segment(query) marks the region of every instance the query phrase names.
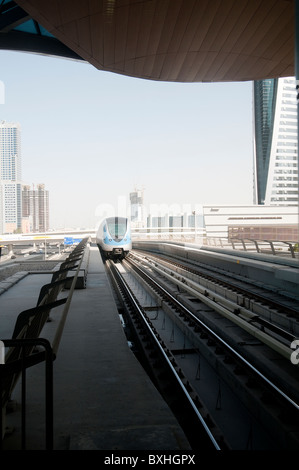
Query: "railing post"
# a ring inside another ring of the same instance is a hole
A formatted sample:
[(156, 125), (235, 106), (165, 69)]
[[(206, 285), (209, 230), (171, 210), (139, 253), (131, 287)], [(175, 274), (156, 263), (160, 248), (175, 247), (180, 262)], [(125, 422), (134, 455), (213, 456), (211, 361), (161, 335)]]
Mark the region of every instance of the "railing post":
[(290, 252), (291, 252), (291, 257), (294, 258), (295, 258), (295, 253), (293, 244), (291, 243), (285, 242), (288, 244)]
[(23, 345), (22, 348), (22, 374), (21, 383), (22, 381), (21, 390), (21, 426), (22, 430), (21, 435), (22, 435), (21, 444), (22, 450), (26, 450), (26, 374), (25, 353), (25, 345)]
[(53, 436), (54, 432), (53, 425), (53, 416), (54, 412), (53, 405), (53, 352), (51, 347), (47, 345), (44, 345), (46, 353), (46, 450), (53, 450)]
[(256, 248), (256, 249), (259, 254), (260, 250), (259, 247), (258, 242), (259, 241), (255, 240), (254, 241)]
[(272, 252), (273, 255), (276, 255), (276, 253), (273, 242), (272, 241), (268, 241), (268, 242), (270, 245)]
[(0, 364), (5, 364), (5, 347), (4, 342), (0, 340)]
[(0, 451), (2, 448), (2, 442), (4, 435), (4, 428), (3, 409), (2, 399), (3, 389), (3, 384), (2, 373), (3, 367), (5, 363), (5, 347), (4, 343), (0, 339), (0, 416), (1, 434), (0, 439), (1, 437), (0, 444)]
[(244, 239), (241, 239), (244, 251), (247, 251), (246, 245)]

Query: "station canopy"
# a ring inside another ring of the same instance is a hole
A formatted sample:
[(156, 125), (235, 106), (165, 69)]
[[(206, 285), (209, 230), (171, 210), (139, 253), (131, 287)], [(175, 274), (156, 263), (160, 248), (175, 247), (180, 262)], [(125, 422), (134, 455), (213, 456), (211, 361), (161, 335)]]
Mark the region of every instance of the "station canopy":
[(98, 69), (146, 79), (181, 82), (215, 82), (255, 80), (295, 75), (295, 0), (19, 0), (0, 0), (0, 49), (32, 52), (86, 61)]

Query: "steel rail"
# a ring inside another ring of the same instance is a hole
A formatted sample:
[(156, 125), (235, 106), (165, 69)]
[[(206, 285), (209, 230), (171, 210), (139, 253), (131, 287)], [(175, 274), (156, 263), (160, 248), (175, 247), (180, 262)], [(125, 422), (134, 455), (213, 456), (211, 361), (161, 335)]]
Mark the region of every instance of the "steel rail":
[(173, 302), (174, 305), (184, 311), (195, 323), (199, 325), (203, 328), (216, 340), (226, 349), (237, 358), (241, 361), (243, 365), (253, 372), (255, 374), (283, 399), (290, 405), (296, 409), (296, 411), (299, 411), (299, 405), (280, 388), (255, 367), (245, 358), (237, 351), (195, 315), (184, 305), (178, 300), (154, 279), (146, 272), (142, 269), (131, 259), (126, 260), (136, 269), (149, 279), (151, 283)]
[[(168, 357), (158, 339), (152, 329), (142, 309), (136, 300), (130, 288), (124, 279), (121, 274), (117, 269), (113, 269), (113, 274), (117, 276), (118, 280), (122, 286), (125, 290), (131, 304), (133, 304), (134, 308), (138, 313), (147, 327), (149, 333), (162, 354), (177, 382), (180, 386), (183, 392), (191, 406), (195, 414), (199, 420), (212, 445), (215, 450), (221, 450), (221, 449), (215, 438), (206, 423), (204, 419), (198, 410), (193, 400), (181, 379)], [(113, 265), (110, 261), (108, 264), (110, 270)]]

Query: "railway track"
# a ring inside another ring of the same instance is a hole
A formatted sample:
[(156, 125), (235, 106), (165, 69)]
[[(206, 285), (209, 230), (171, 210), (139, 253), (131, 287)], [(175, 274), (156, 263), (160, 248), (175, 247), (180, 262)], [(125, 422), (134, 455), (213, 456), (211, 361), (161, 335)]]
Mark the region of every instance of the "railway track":
[[(173, 269), (175, 267), (185, 273), (187, 272), (196, 276), (198, 282), (202, 283), (210, 281), (214, 284), (218, 284), (231, 290), (234, 290), (248, 299), (260, 304), (266, 304), (268, 308), (272, 308), (279, 312), (282, 312), (289, 317), (297, 319), (299, 316), (299, 308), (298, 303), (299, 299), (299, 295), (295, 298), (280, 294), (270, 285), (261, 287), (261, 283), (241, 276), (224, 271), (214, 267), (201, 264), (191, 261), (185, 262), (179, 258), (173, 258), (160, 254), (155, 254), (145, 255), (142, 252), (134, 251), (135, 256), (138, 255), (153, 260), (170, 265)], [(296, 306), (294, 300), (298, 302)]]
[(107, 261), (106, 264), (111, 280), (122, 306), (120, 310), (124, 319), (124, 327), (127, 323), (134, 331), (127, 333), (130, 339), (134, 339), (135, 344), (141, 344), (142, 350), (138, 357), (161, 393), (167, 400), (182, 426), (194, 450), (219, 450), (223, 448), (227, 448), (222, 435), (211, 420), (210, 416), (186, 379), (176, 363), (175, 358), (155, 330), (144, 310), (112, 261)]
[[(177, 287), (187, 291), (193, 296), (216, 309), (219, 313), (226, 316), (277, 351), (284, 356), (289, 359), (291, 354), (290, 344), (299, 337), (299, 309), (293, 300), (280, 295), (275, 298), (273, 294), (261, 289), (257, 292), (250, 284), (248, 288), (248, 281), (242, 282), (237, 283), (235, 279), (230, 279), (221, 277), (197, 270), (187, 265), (154, 256), (143, 256), (134, 253), (131, 258), (139, 262), (175, 283)], [(293, 306), (289, 305), (292, 301)]]
[[(169, 262), (159, 262), (155, 259), (132, 253), (123, 263), (106, 263), (121, 305), (120, 311), (125, 315), (125, 323), (129, 328), (145, 367), (180, 421), (193, 449), (260, 448), (268, 447), (299, 448), (297, 440), (299, 411), (298, 382), (298, 369), (289, 361), (291, 352), (289, 343), (294, 337), (293, 333), (272, 324), (246, 308), (240, 304), (240, 292), (237, 305), (226, 295), (221, 301), (220, 294), (199, 284), (198, 280), (190, 279), (190, 271), (186, 277), (182, 277), (182, 267), (171, 267)], [(208, 390), (202, 395), (202, 390), (209, 381), (199, 380), (199, 371), (209, 370), (218, 391), (216, 405), (211, 407)], [(227, 410), (224, 414), (220, 399), (229, 387), (233, 389), (238, 398), (235, 411)], [(249, 424), (241, 444), (238, 417), (246, 408), (247, 417), (242, 421)], [(181, 345), (174, 348), (174, 335), (181, 338)], [(165, 326), (165, 314), (170, 327), (167, 334)], [(268, 437), (257, 437), (264, 433)], [(253, 445), (253, 427), (255, 441)]]

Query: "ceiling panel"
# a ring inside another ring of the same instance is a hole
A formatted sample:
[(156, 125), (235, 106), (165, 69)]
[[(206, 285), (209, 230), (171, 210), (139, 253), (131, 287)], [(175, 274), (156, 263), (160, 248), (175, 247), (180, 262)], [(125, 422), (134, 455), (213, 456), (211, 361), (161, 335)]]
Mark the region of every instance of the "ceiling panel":
[(82, 1), (78, 0), (16, 0), (18, 5), (63, 44), (99, 69), (150, 79), (188, 82), (199, 81), (235, 81), (267, 78), (294, 75), (294, 0), (97, 0)]

